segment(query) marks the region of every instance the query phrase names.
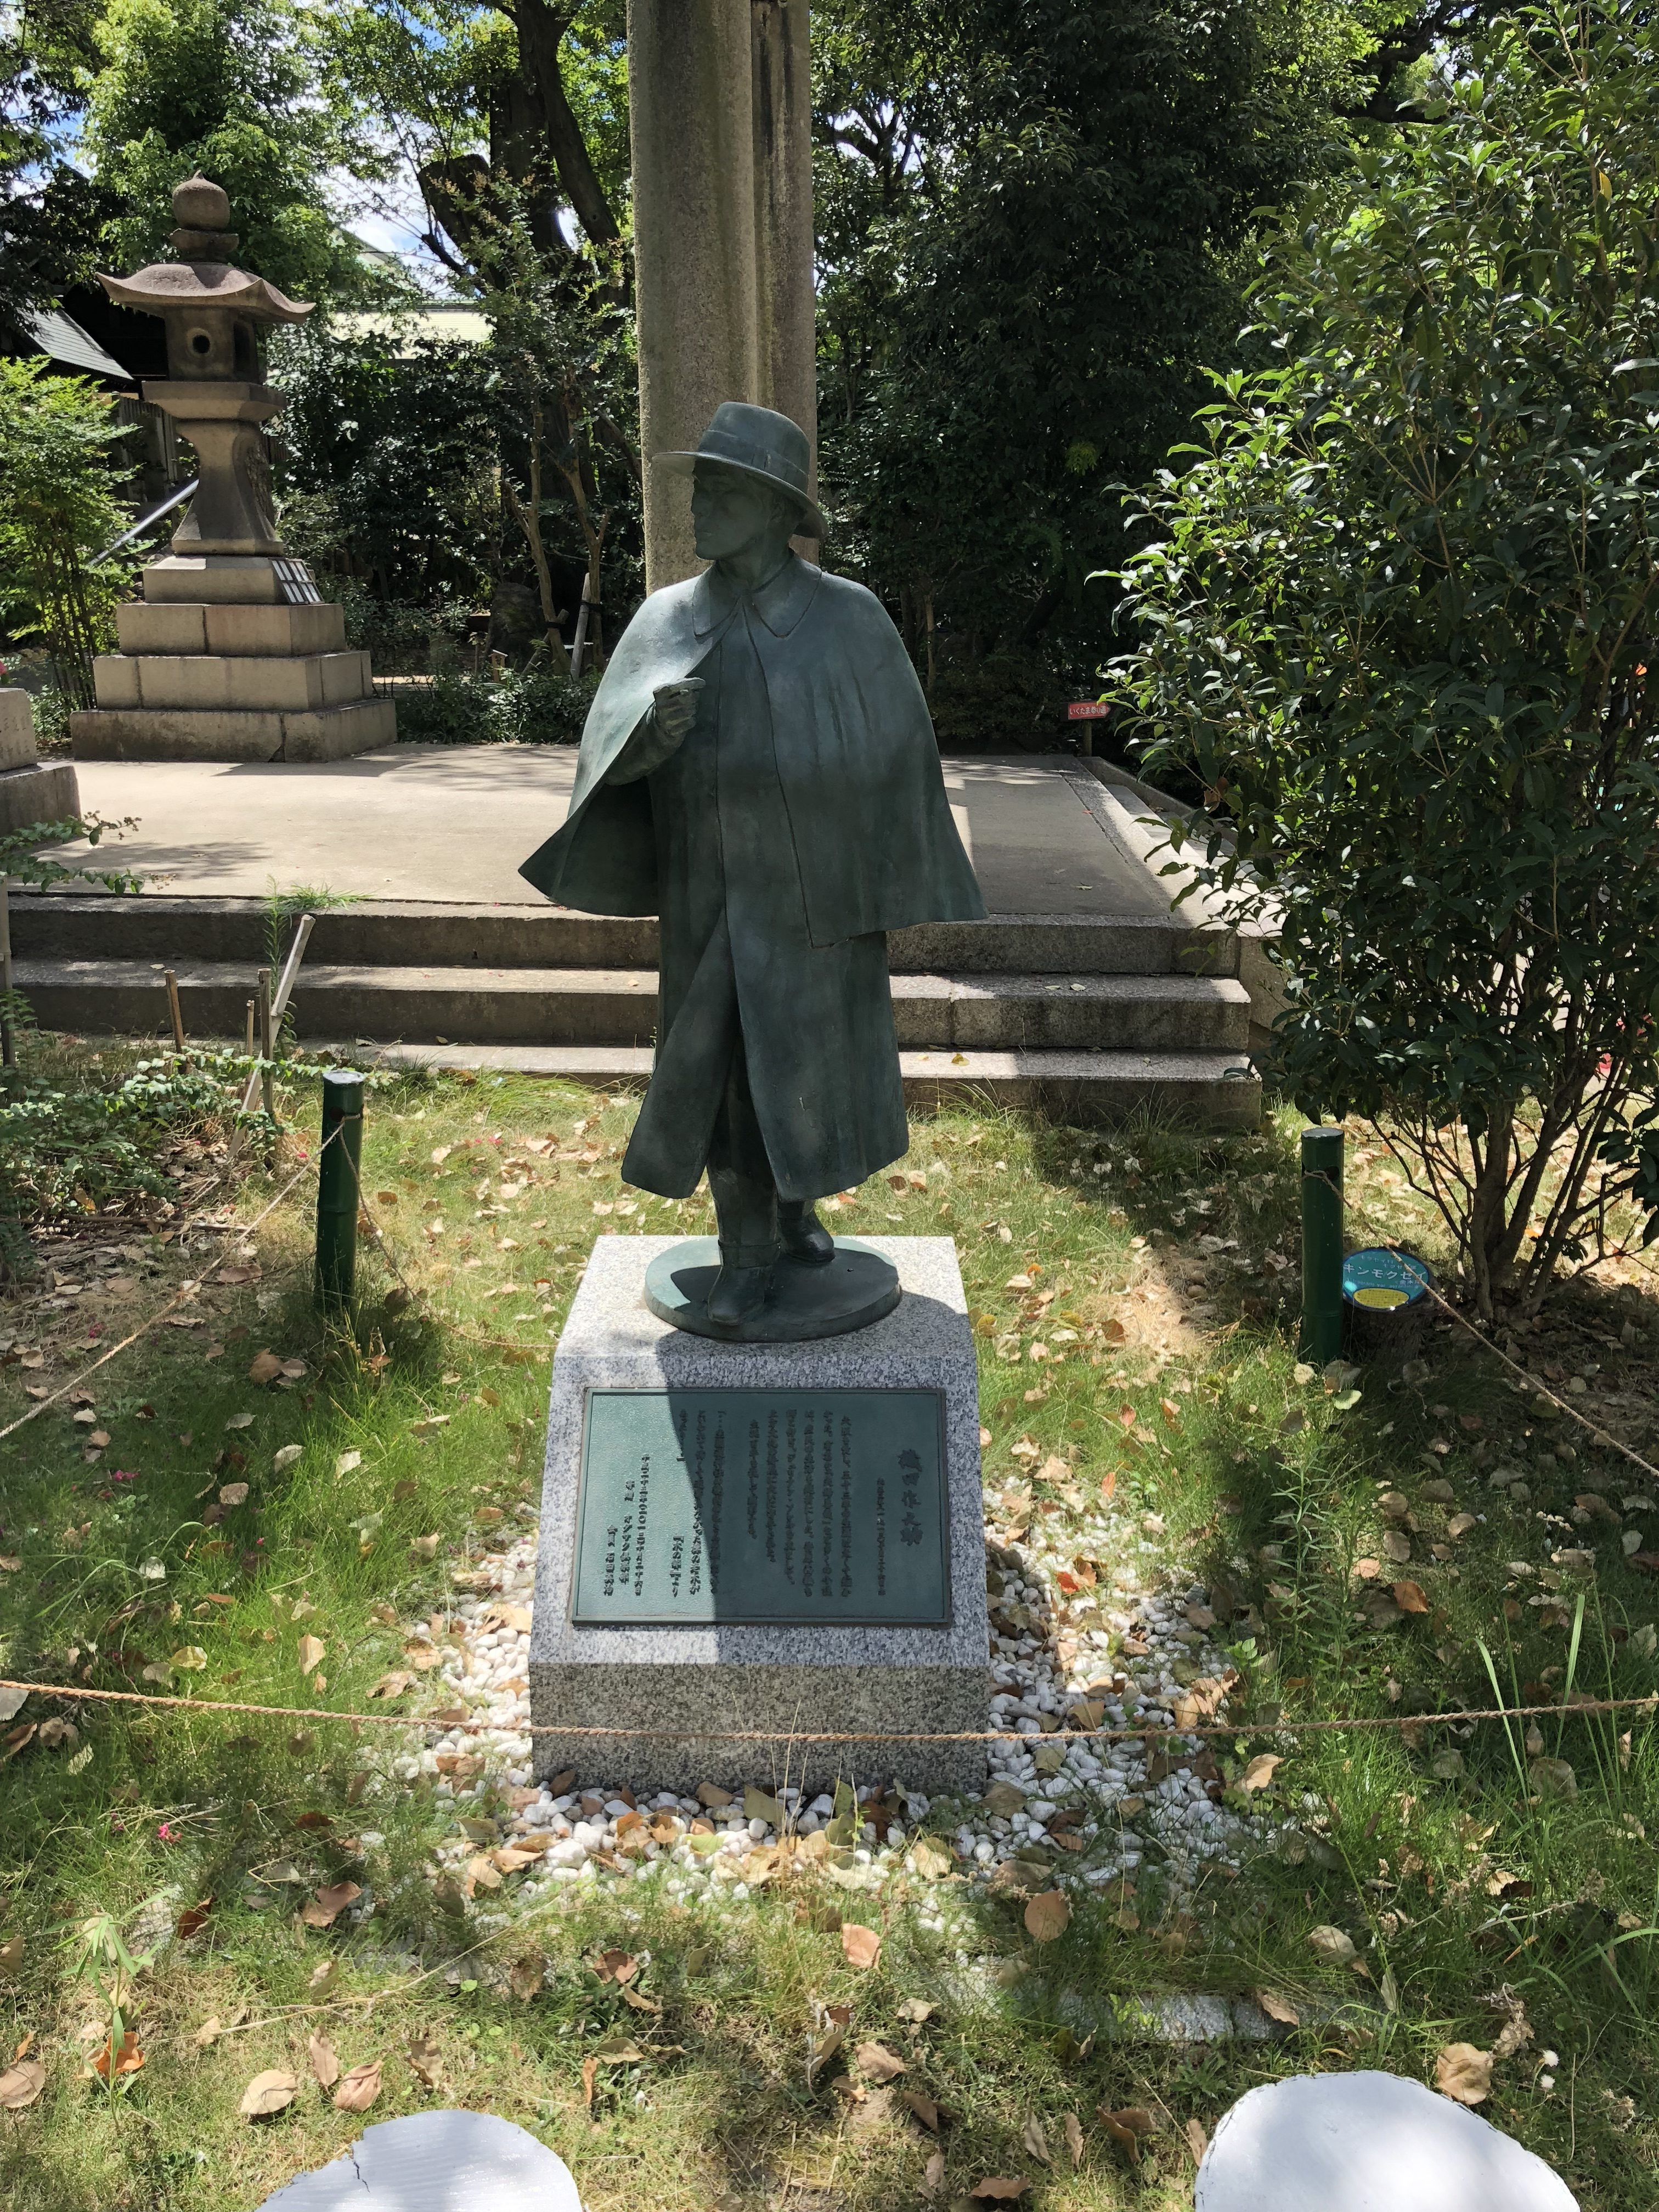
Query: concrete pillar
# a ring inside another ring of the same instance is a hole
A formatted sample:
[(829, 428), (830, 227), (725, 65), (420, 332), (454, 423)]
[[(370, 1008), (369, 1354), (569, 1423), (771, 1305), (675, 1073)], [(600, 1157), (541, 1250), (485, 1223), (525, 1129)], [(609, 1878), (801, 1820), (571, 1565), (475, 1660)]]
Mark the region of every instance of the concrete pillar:
[(813, 275), (815, 238), (811, 125), (809, 15), (807, 0), (751, 0), (754, 180), (761, 403), (787, 415), (805, 429), (813, 448), (812, 489), (816, 490), (816, 338)]
[(753, 399), (758, 389), (750, 78), (750, 0), (628, 0), (628, 37), (647, 591), (695, 573), (687, 489), (650, 466), (653, 453), (693, 448), (717, 404), (725, 398)]
[(628, 0), (628, 28), (641, 439), (646, 470), (645, 523), (647, 591), (696, 573), (687, 484), (651, 469), (652, 453), (694, 447), (718, 404), (731, 398), (773, 405), (791, 415), (816, 442), (808, 0)]

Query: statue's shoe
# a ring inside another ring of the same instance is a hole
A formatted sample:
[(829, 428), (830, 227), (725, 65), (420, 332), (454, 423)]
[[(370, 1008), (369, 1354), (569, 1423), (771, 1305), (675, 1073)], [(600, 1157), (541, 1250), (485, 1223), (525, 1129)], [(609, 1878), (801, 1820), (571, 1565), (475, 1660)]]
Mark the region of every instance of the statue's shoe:
[(811, 1204), (804, 1202), (798, 1206), (779, 1205), (779, 1231), (785, 1255), (794, 1261), (814, 1265), (825, 1265), (834, 1259), (836, 1248), (833, 1236), (820, 1224)]
[(771, 1284), (771, 1267), (737, 1267), (723, 1264), (708, 1297), (706, 1310), (709, 1321), (719, 1326), (736, 1327), (756, 1318), (764, 1308)]

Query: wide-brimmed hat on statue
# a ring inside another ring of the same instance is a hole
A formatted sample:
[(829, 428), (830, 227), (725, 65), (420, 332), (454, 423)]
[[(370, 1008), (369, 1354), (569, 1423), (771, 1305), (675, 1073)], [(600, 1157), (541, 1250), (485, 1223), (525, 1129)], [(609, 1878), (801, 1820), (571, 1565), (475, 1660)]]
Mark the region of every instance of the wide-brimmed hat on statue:
[(696, 452), (668, 452), (652, 457), (672, 474), (691, 477), (698, 461), (719, 463), (793, 497), (804, 509), (799, 533), (822, 538), (829, 534), (824, 519), (808, 493), (810, 447), (806, 435), (793, 420), (775, 410), (730, 400), (720, 404)]

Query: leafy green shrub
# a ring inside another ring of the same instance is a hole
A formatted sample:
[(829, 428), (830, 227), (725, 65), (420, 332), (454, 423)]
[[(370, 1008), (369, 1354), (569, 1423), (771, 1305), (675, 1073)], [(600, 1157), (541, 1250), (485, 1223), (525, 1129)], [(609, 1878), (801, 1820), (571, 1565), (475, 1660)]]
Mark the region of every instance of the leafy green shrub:
[(88, 1203), (103, 1206), (114, 1199), (167, 1193), (172, 1185), (156, 1160), (159, 1142), (170, 1133), (198, 1128), (234, 1114), (235, 1101), (225, 1086), (234, 1070), (229, 1056), (181, 1065), (170, 1059), (142, 1060), (121, 1080), (100, 1087), (81, 1078), (71, 1083), (20, 1069), (0, 1075), (0, 1229), (70, 1214)]
[(114, 416), (114, 400), (83, 379), (54, 375), (43, 358), (0, 358), (0, 618), (14, 635), (40, 637), (51, 654), (58, 688), (75, 708), (92, 705), (91, 659), (113, 643), (113, 606), (129, 592), (129, 565), (116, 560), (93, 568), (88, 562), (119, 535), (129, 520), (113, 495), (117, 477), (107, 448), (123, 432)]
[(398, 693), (398, 738), (401, 742), (430, 744), (516, 743), (528, 744), (577, 744), (597, 683), (587, 678), (573, 686), (562, 672), (532, 667), (523, 672), (509, 671), (498, 678), (462, 673), (439, 676), (430, 686)]
[(1317, 1117), (1353, 1111), (1378, 1120), (1442, 1210), (1483, 1311), (1510, 1290), (1534, 1306), (1557, 1267), (1599, 1249), (1613, 1199), (1632, 1196), (1659, 1233), (1659, 1130), (1644, 1119), (1659, 1075), (1659, 23), (1644, 6), (1600, 0), (1525, 9), (1456, 59), (1443, 118), (1384, 150), (1362, 154), (1346, 183), (1306, 206), (1272, 246), (1257, 295), (1273, 368), (1226, 378), (1183, 472), (1162, 476), (1141, 516), (1156, 534), (1123, 577), (1140, 644), (1115, 671), (1149, 768), (1194, 770), (1232, 828), (1211, 834), (1198, 873), (1243, 913), (1278, 921), (1291, 999), (1277, 1041), (1298, 1105)]

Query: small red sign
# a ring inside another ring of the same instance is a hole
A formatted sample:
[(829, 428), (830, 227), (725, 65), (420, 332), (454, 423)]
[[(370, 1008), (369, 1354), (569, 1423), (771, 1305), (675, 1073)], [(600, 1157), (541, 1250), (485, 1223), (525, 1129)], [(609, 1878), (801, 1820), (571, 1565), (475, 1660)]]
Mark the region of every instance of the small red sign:
[(1067, 703), (1066, 718), (1071, 721), (1104, 720), (1109, 718), (1111, 709), (1109, 704), (1101, 702), (1080, 701)]

